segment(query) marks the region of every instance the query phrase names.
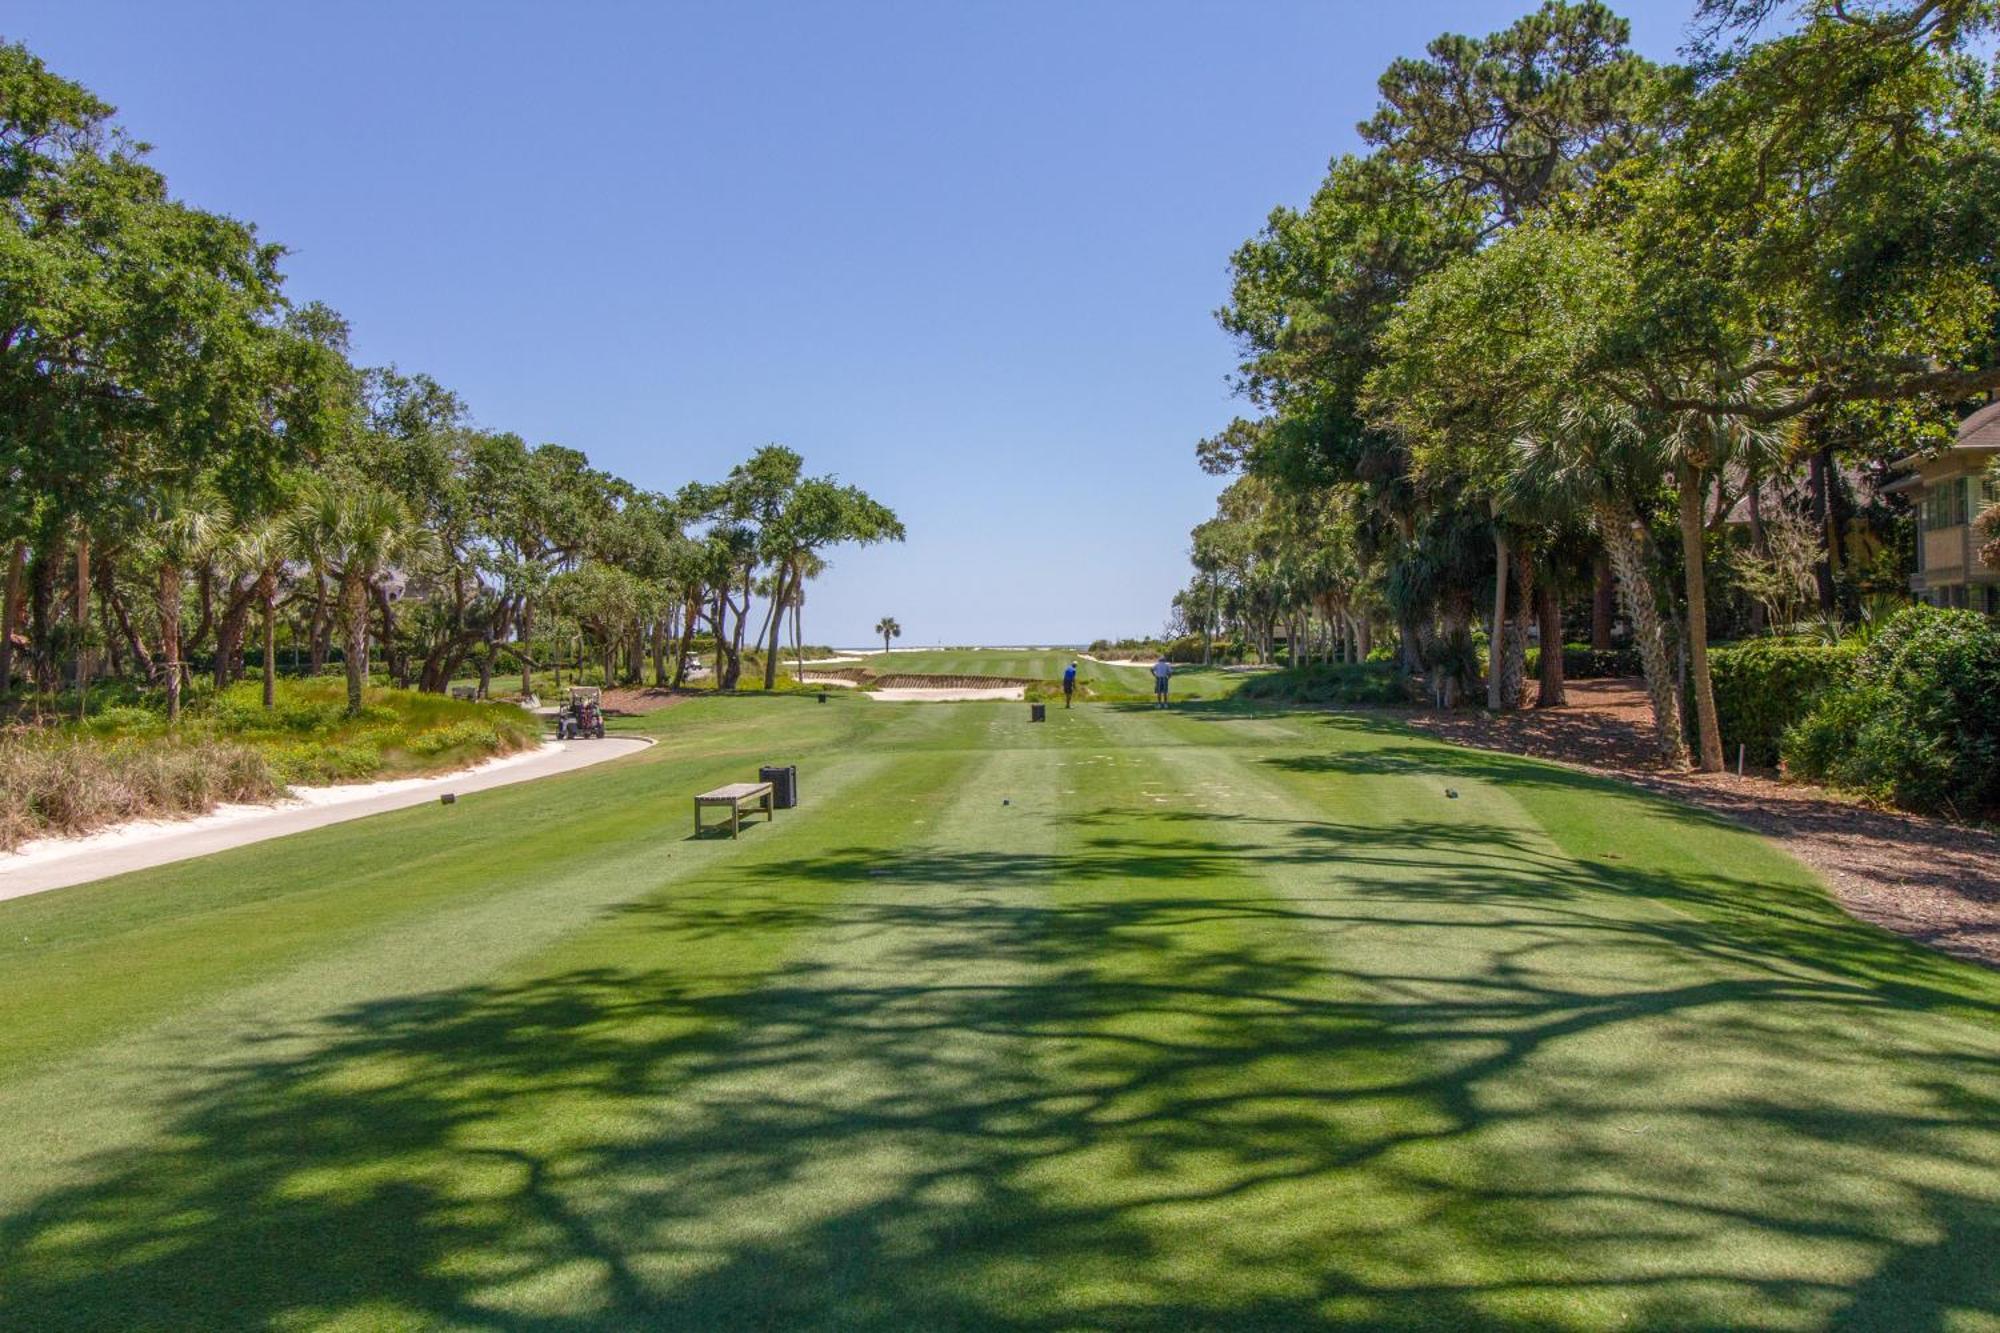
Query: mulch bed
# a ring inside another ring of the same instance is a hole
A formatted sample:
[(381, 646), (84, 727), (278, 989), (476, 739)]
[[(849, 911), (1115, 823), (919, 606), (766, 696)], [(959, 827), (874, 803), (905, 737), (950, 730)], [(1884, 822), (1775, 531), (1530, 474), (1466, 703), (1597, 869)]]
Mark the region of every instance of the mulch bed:
[(1622, 679), (1570, 682), (1566, 708), (1493, 715), (1474, 710), (1405, 713), (1410, 726), (1453, 743), (1547, 759), (1614, 777), (1719, 814), (1776, 840), (1821, 874), (1842, 906), (1855, 916), (1951, 954), (2000, 968), (2000, 833), (1865, 805), (1818, 788), (1783, 782), (1771, 773), (1680, 774), (1665, 769), (1650, 755), (1650, 712), (1642, 682)]
[(642, 714), (654, 712), (682, 703), (696, 696), (696, 691), (678, 691), (657, 687), (640, 688), (622, 687), (604, 691), (602, 704), (607, 714)]

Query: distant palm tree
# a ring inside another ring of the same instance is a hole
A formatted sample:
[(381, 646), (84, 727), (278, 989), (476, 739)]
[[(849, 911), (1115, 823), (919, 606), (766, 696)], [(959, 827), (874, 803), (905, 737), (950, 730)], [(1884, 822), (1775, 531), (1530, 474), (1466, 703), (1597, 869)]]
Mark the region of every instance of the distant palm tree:
[(161, 639), (161, 654), (170, 726), (179, 723), (183, 677), (181, 615), (187, 569), (206, 562), (228, 538), (227, 513), (213, 494), (197, 489), (169, 489), (161, 493), (135, 547), (140, 562), (152, 568)]
[(899, 623), (892, 617), (884, 616), (874, 627), (876, 633), (880, 634), (883, 638), (885, 654), (889, 652), (891, 640), (896, 637), (900, 637), (902, 631)]
[(389, 492), (371, 487), (339, 486), (323, 482), (311, 488), (287, 521), (290, 545), (307, 557), (316, 572), (336, 584), (343, 631), (349, 715), (360, 713), (368, 659), (368, 624), (370, 593), (379, 578), (394, 567), (419, 562), (438, 549), (434, 532), (413, 522), (401, 501)]

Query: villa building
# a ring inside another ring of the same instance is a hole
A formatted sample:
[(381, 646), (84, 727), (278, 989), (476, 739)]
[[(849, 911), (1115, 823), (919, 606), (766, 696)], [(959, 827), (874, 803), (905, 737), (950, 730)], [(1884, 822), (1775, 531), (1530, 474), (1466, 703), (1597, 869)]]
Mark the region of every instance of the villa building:
[(1895, 462), (1894, 470), (1909, 473), (1883, 488), (1885, 492), (1909, 492), (1918, 516), (1917, 567), (1910, 584), (1917, 599), (1939, 606), (1966, 607), (2000, 615), (2000, 567), (1984, 563), (1979, 556), (1984, 537), (1973, 523), (1987, 506), (2000, 502), (2000, 485), (1988, 473), (2000, 450), (2000, 401), (1987, 405), (1961, 423), (1954, 447), (1937, 456), (1910, 455)]

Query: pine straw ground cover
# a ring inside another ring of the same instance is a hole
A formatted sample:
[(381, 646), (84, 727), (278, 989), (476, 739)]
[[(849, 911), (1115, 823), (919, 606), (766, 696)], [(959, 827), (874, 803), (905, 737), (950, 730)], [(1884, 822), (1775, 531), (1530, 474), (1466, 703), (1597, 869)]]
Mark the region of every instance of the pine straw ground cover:
[[(1012, 704), (905, 707), (756, 695), (705, 699), (619, 724), (661, 737), (640, 756), (0, 905), (0, 1328), (933, 1329), (1682, 1328), (1994, 1330), (2000, 1311), (2000, 978), (1844, 916), (1805, 868), (1753, 834), (1654, 794), (1533, 760), (1444, 746), (1385, 718), (1250, 708), (1080, 706), (1035, 726)], [(730, 838), (689, 838), (685, 797), (767, 763), (799, 763), (804, 804)]]
[(155, 707), (123, 706), (106, 709), (82, 723), (0, 732), (0, 851), (40, 836), (78, 834), (135, 818), (181, 817), (207, 812), (219, 803), (268, 801), (280, 796), (289, 785), (368, 780), (445, 771), (537, 744), (542, 727), (531, 715), (508, 705), (477, 704), (409, 691), (370, 689), (359, 717), (346, 717), (344, 681), (281, 681), (273, 709), (263, 709), (260, 684), (248, 683), (194, 701), (174, 729)]

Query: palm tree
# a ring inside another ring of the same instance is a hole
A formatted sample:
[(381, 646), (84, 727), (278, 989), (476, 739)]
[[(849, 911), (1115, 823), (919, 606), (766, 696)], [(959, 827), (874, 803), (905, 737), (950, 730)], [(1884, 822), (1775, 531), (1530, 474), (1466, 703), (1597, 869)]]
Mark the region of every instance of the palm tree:
[(900, 636), (902, 632), (900, 624), (892, 617), (885, 616), (877, 622), (874, 628), (875, 632), (883, 637), (885, 655), (890, 651), (890, 644), (892, 639)]
[(227, 513), (213, 494), (200, 489), (176, 488), (159, 493), (135, 546), (139, 562), (152, 568), (161, 642), (161, 665), (165, 675), (169, 726), (179, 723), (183, 674), (181, 655), (181, 616), (186, 574), (189, 567), (203, 563), (213, 555), (228, 534)]
[(435, 553), (438, 544), (434, 532), (415, 523), (400, 500), (385, 490), (361, 485), (340, 486), (318, 480), (288, 517), (287, 538), (321, 576), (338, 585), (337, 610), (342, 623), (349, 715), (359, 714), (367, 669), (369, 597), (376, 580), (393, 567), (415, 563)]
[[(1697, 764), (1702, 771), (1719, 772), (1725, 765), (1708, 656), (1704, 508), (1712, 479), (1723, 476), (1726, 464), (1736, 463), (1752, 474), (1768, 471), (1783, 460), (1786, 429), (1757, 426), (1739, 417), (1724, 418), (1689, 412), (1673, 420), (1658, 444), (1675, 481), (1687, 608), (1686, 638), (1689, 657), (1690, 687), (1696, 712)], [(1771, 403), (1780, 395), (1753, 379), (1738, 390)]]
[(262, 704), (267, 710), (275, 705), (275, 634), (277, 602), (286, 577), (286, 565), (295, 552), (292, 542), (294, 535), (285, 510), (239, 520), (239, 529), (230, 544), (230, 555), (240, 574), (254, 578), (254, 594), (262, 614)]

